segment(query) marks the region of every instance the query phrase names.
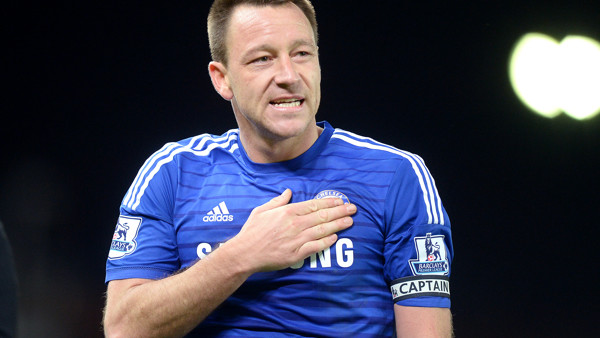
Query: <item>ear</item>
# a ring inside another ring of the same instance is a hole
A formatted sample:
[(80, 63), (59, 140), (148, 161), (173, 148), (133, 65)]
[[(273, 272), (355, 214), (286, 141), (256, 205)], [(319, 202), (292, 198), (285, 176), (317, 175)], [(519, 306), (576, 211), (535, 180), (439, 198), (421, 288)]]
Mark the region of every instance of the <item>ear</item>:
[(233, 93), (230, 86), (229, 81), (227, 77), (227, 70), (225, 66), (219, 62), (213, 61), (209, 63), (208, 68), (212, 83), (215, 89), (225, 100), (230, 101), (233, 97)]

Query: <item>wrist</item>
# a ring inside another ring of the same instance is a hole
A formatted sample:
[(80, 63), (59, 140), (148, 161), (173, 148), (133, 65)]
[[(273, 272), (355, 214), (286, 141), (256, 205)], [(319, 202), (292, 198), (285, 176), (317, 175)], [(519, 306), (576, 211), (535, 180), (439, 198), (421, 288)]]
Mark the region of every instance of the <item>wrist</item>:
[(238, 276), (244, 279), (244, 280), (259, 270), (252, 267), (249, 255), (245, 254), (249, 251), (245, 250), (241, 242), (239, 242), (235, 237), (222, 244), (212, 253), (204, 258), (215, 261), (219, 267), (221, 267), (234, 276)]

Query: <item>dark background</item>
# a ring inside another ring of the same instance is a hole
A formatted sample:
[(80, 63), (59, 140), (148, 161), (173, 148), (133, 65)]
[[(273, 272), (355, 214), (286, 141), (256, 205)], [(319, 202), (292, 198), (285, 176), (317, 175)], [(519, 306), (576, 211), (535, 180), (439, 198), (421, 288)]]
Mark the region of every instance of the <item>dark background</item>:
[[(431, 2), (404, 4), (394, 1), (314, 1), (319, 22), (323, 97), (318, 119), (421, 155), (432, 172), (452, 222), (455, 251), (452, 279), (452, 307), (457, 337), (591, 336), (598, 311), (598, 187), (597, 171), (600, 164), (600, 116), (582, 123), (563, 115), (551, 120), (532, 114), (518, 102), (508, 83), (507, 66), (510, 50), (522, 34), (537, 30), (561, 39), (568, 34), (581, 34), (600, 40), (600, 6), (597, 1), (538, 1), (477, 3)], [(210, 56), (205, 30), (209, 1), (145, 2), (31, 2), (6, 3), (2, 16), (6, 46), (2, 54), (4, 79), (1, 128), (0, 215), (15, 253), (20, 283), (19, 336), (71, 337), (99, 335), (103, 302), (105, 261), (117, 216), (120, 201), (145, 158), (167, 142), (206, 132), (220, 134), (236, 125), (229, 105), (215, 93), (206, 72)]]

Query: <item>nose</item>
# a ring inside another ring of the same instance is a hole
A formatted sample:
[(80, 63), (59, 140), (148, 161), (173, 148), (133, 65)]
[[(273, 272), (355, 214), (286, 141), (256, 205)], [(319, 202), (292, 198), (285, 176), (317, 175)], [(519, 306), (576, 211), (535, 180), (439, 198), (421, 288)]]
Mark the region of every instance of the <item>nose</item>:
[(300, 77), (297, 71), (296, 66), (292, 60), (288, 55), (283, 57), (279, 58), (277, 72), (275, 77), (275, 81), (278, 85), (285, 86), (293, 85), (299, 81)]

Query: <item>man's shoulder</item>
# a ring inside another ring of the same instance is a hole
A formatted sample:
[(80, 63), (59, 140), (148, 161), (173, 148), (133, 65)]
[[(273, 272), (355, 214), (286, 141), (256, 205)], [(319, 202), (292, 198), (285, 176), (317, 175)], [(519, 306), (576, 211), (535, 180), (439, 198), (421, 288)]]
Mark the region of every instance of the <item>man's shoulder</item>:
[(221, 135), (202, 134), (172, 142), (168, 142), (149, 156), (138, 174), (149, 175), (153, 176), (157, 172), (162, 172), (163, 169), (176, 170), (191, 166), (197, 167), (197, 165), (210, 165), (217, 161), (222, 160), (223, 156), (228, 157), (238, 149), (238, 133), (237, 129), (233, 129)]
[(214, 150), (224, 150), (231, 153), (238, 148), (238, 143), (237, 143), (239, 135), (238, 129), (232, 129), (220, 135), (210, 134), (206, 133), (182, 139), (178, 141), (166, 143), (162, 148), (155, 152), (152, 156), (176, 158), (182, 155), (188, 155), (192, 157), (209, 157), (215, 153)]
[(405, 150), (400, 149), (396, 147), (376, 140), (370, 137), (363, 136), (352, 132), (337, 128), (336, 128), (331, 136), (332, 144), (336, 146), (336, 151), (346, 152), (355, 158), (359, 158), (363, 157), (375, 160), (408, 161), (420, 158), (418, 155)]
[(232, 129), (220, 135), (206, 133), (182, 139), (176, 142), (167, 143), (167, 145), (171, 144), (175, 147), (188, 149), (196, 151), (200, 151), (209, 149), (213, 149), (219, 147), (226, 147), (237, 143), (239, 135), (238, 129)]
[(142, 198), (148, 191), (160, 192), (165, 190), (165, 187), (174, 186), (173, 183), (180, 179), (183, 173), (201, 174), (209, 169), (223, 166), (214, 166), (218, 163), (235, 163), (231, 159), (231, 155), (235, 152), (238, 146), (238, 131), (234, 129), (221, 135), (203, 134), (173, 142), (167, 143), (148, 158), (139, 170), (123, 201), (123, 205), (134, 210), (139, 205)]

